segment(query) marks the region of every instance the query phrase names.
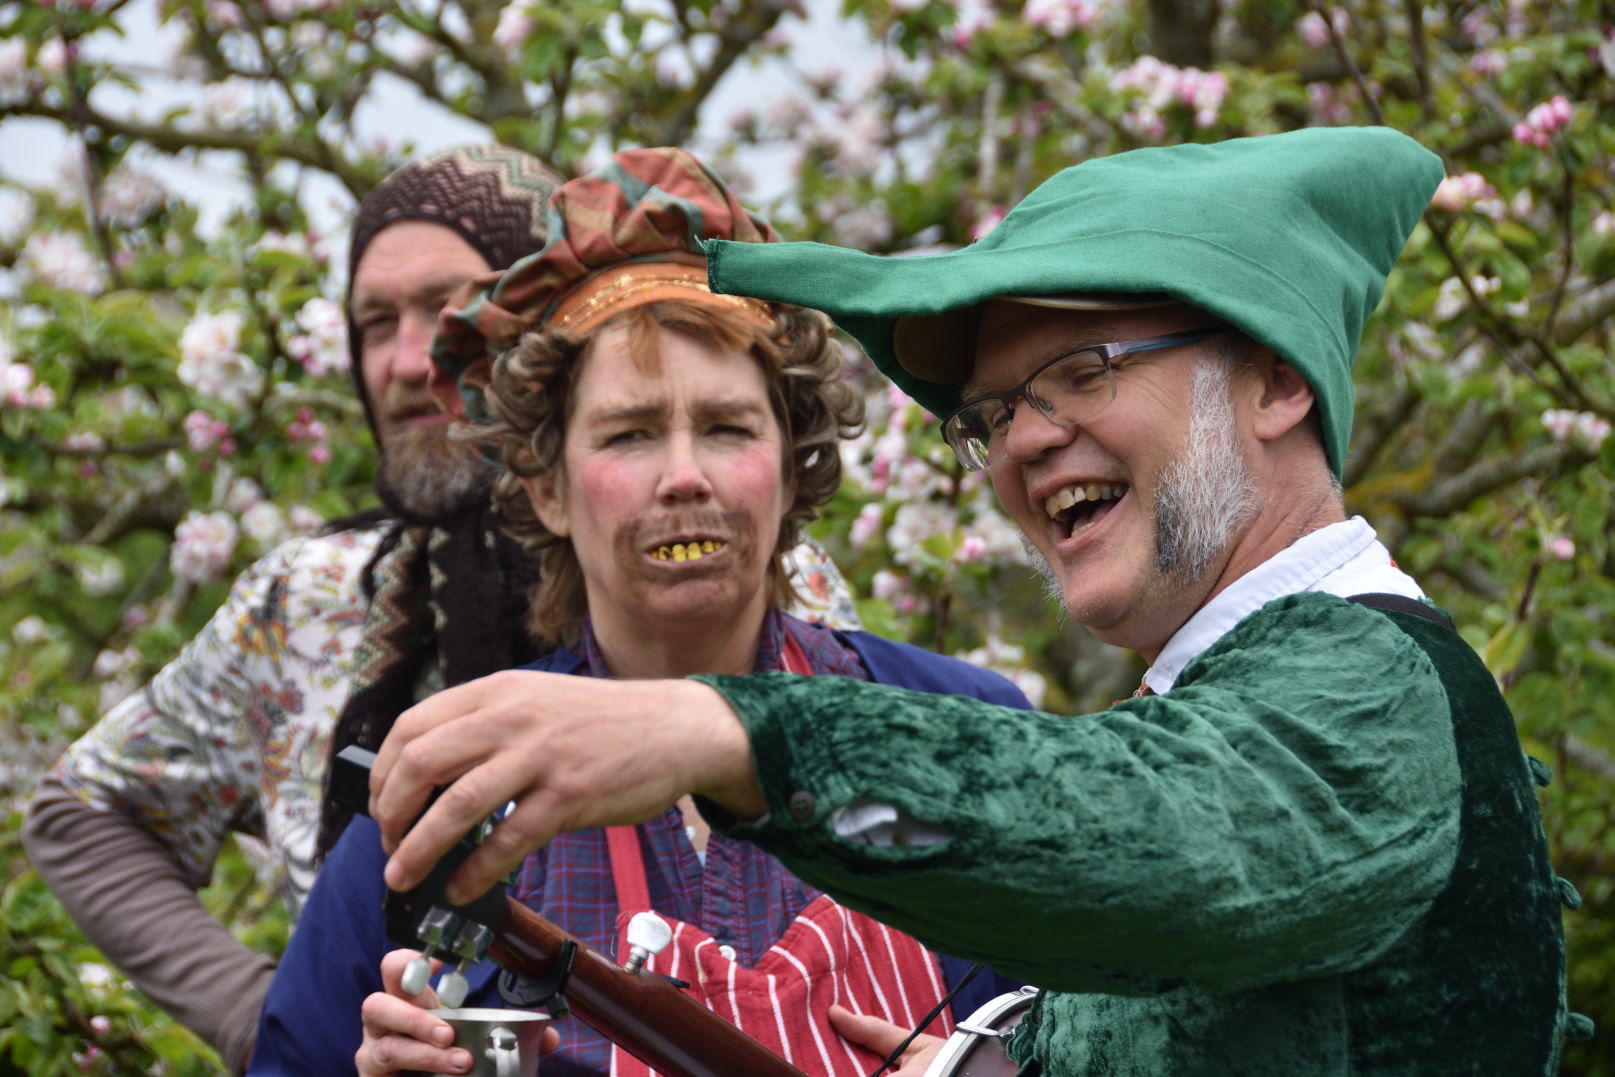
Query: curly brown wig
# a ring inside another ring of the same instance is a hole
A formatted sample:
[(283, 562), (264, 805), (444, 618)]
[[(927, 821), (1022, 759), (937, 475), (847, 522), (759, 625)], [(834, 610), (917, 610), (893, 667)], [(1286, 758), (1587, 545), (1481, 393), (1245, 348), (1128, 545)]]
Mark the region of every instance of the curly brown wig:
[(529, 333), (496, 361), (485, 395), (494, 423), (478, 429), (475, 438), (496, 448), (503, 467), (492, 494), (509, 532), (537, 561), (539, 581), (531, 595), (529, 628), (537, 638), (555, 646), (575, 641), (587, 610), (582, 574), (570, 541), (550, 532), (536, 516), (521, 481), (564, 468), (563, 444), (573, 408), (574, 387), (591, 342), (607, 327), (624, 327), (632, 353), (658, 363), (660, 333), (677, 332), (719, 351), (740, 351), (752, 355), (767, 376), (772, 407), (787, 446), (783, 477), (795, 483), (795, 499), (784, 515), (766, 583), (770, 605), (781, 605), (791, 594), (782, 556), (799, 542), (801, 529), (834, 494), (843, 476), (838, 440), (858, 434), (864, 423), (863, 399), (844, 376), (840, 346), (832, 337), (829, 321), (818, 312), (792, 307), (780, 307), (772, 333), (766, 333), (742, 317), (719, 308), (674, 300), (632, 307), (584, 338), (560, 331)]

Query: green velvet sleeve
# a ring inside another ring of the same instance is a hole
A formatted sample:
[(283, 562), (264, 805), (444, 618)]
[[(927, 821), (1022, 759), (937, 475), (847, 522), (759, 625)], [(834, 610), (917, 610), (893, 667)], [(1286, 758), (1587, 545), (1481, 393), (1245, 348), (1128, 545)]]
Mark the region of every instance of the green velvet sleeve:
[[(1382, 952), (1428, 906), (1452, 870), (1458, 839), (1459, 777), (1447, 699), (1429, 659), (1384, 616), (1324, 595), (1300, 595), (1264, 606), (1189, 666), (1168, 695), (1129, 700), (1098, 713), (1072, 718), (830, 677), (703, 677), (729, 700), (747, 726), (770, 813), (763, 822), (732, 827), (833, 896), (915, 935), (934, 949), (988, 962), (1001, 971), (1054, 990), (1152, 993), (1190, 982), (1211, 990), (1232, 990), (1350, 970)], [(836, 836), (830, 815), (856, 798), (884, 802), (951, 835), (938, 845), (880, 848)]]

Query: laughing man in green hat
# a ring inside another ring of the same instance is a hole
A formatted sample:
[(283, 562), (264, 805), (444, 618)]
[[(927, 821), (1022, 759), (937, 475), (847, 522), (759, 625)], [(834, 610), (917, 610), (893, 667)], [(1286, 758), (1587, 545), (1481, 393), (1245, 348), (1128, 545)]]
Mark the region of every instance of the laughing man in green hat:
[[(1529, 762), (1490, 674), (1361, 520), (1345, 517), (1339, 481), (1352, 419), (1351, 361), (1388, 273), (1443, 173), (1437, 158), (1390, 129), (1317, 129), (1255, 139), (1134, 151), (1068, 168), (1038, 188), (983, 241), (949, 254), (893, 260), (813, 244), (708, 244), (713, 289), (827, 310), (904, 390), (945, 419), (941, 431), (965, 468), (986, 470), (1072, 616), (1100, 639), (1137, 650), (1151, 665), (1137, 696), (1085, 717), (1030, 713), (827, 677), (699, 677), (685, 682), (597, 682), (510, 672), (437, 695), (403, 716), (382, 751), (373, 788), (397, 886), (413, 884), (460, 832), (510, 798), (519, 808), (458, 877), (475, 894), (557, 830), (647, 818), (687, 791), (823, 890), (946, 951), (976, 958), (1045, 988), (1008, 1046), (1012, 1057), (1042, 1075), (1552, 1074), (1563, 1035), (1588, 1034), (1586, 1019), (1565, 1012), (1561, 892), (1545, 851)], [(432, 785), (456, 784), (405, 837)]]

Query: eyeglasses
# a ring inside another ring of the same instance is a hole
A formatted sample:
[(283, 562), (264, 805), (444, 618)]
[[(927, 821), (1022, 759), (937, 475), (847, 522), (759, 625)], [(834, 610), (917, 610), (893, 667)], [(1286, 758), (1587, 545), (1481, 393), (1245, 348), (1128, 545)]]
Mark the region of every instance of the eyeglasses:
[(965, 403), (942, 423), (942, 434), (966, 470), (982, 471), (1006, 456), (1008, 435), (1016, 405), (1023, 397), (1049, 420), (1060, 425), (1075, 425), (1096, 416), (1116, 398), (1114, 372), (1126, 356), (1191, 343), (1222, 331), (1226, 326), (1216, 326), (1120, 342), (1087, 346), (1062, 355), (1043, 365), (1013, 390), (980, 397)]

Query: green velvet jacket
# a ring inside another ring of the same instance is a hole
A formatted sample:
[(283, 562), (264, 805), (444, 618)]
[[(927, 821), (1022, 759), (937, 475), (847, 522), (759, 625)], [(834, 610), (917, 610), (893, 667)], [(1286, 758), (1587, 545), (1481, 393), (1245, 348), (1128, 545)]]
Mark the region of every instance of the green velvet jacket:
[[(1566, 1024), (1559, 886), (1548, 859), (1529, 766), (1492, 677), (1454, 631), (1413, 614), (1379, 612), (1319, 593), (1278, 599), (1249, 616), (1184, 670), (1168, 695), (1125, 700), (1100, 713), (1069, 718), (823, 677), (708, 677), (746, 722), (771, 814), (728, 829), (765, 847), (805, 880), (944, 951), (976, 959), (1046, 989), (1011, 1043), (1011, 1054), (1054, 1075), (1553, 1074)], [(865, 798), (886, 803), (949, 834), (938, 844), (879, 847), (837, 837), (830, 815)]]

